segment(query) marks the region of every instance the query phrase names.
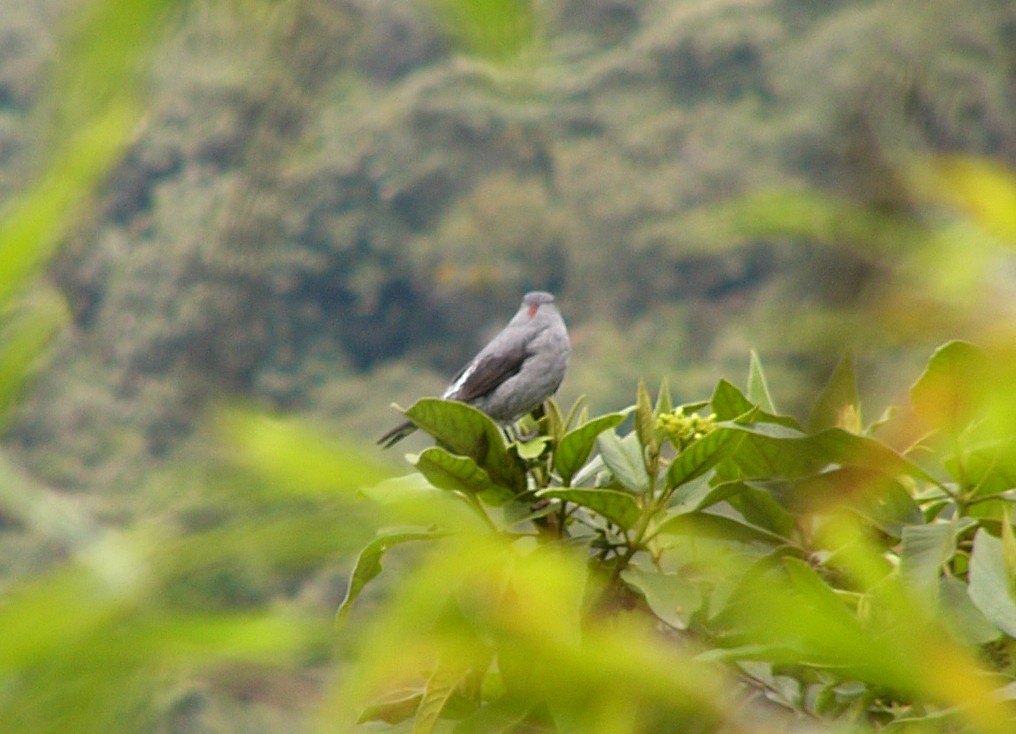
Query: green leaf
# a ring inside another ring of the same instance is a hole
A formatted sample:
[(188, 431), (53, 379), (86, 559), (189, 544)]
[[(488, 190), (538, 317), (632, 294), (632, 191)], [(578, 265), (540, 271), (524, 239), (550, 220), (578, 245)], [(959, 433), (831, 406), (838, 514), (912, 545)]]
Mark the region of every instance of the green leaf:
[(529, 460), (534, 460), (540, 457), (544, 452), (547, 446), (553, 439), (549, 436), (539, 436), (525, 442), (519, 441), (514, 443), (513, 445), (518, 454), (522, 459)]
[(586, 462), (592, 450), (598, 436), (605, 431), (614, 428), (622, 423), (625, 419), (625, 415), (618, 413), (612, 413), (597, 418), (567, 433), (560, 442), (554, 454), (553, 462), (555, 468), (565, 485), (569, 484), (574, 475)]
[[(648, 463), (650, 456), (658, 455), (658, 447), (655, 437), (655, 416), (651, 402), (643, 380), (640, 379), (638, 384), (635, 417), (635, 427), (637, 436), (643, 450), (643, 455)], [(647, 470), (651, 469), (647, 462)]]
[(771, 531), (782, 537), (791, 537), (796, 520), (773, 497), (770, 493), (747, 483), (742, 491), (732, 494), (728, 498), (728, 503), (738, 511), (749, 524)]
[(968, 593), (968, 586), (955, 576), (940, 577), (938, 597), (941, 614), (949, 629), (958, 640), (966, 644), (979, 645), (987, 643), (999, 638), (1002, 634), (973, 603)]
[(606, 518), (626, 531), (634, 526), (640, 517), (641, 511), (632, 494), (608, 489), (573, 489), (552, 489), (540, 491), (538, 496), (553, 498), (574, 503), (592, 510)]
[(986, 354), (975, 345), (962, 341), (951, 341), (939, 348), (932, 356), (925, 370), (910, 390), (911, 402), (916, 413), (933, 426), (954, 434), (964, 429), (971, 420), (983, 412), (987, 393), (990, 387), (990, 362)]
[(447, 703), (458, 687), (469, 675), (468, 669), (458, 669), (452, 666), (439, 665), (428, 680), (416, 713), (413, 730), (413, 734), (431, 734), (435, 727)]
[(902, 527), (902, 546), (900, 556), (900, 574), (914, 592), (926, 601), (930, 608), (934, 608), (939, 588), (939, 579), (943, 565), (949, 562), (955, 553), (957, 536), (971, 526), (976, 525), (976, 521), (969, 518), (955, 518), (950, 522), (925, 525), (913, 525)]
[(424, 398), (405, 411), (405, 416), (418, 427), (432, 436), (452, 453), (472, 458), (479, 466), (487, 472), (493, 482), (516, 492), (525, 490), (525, 468), (520, 460), (509, 453), (500, 429), (490, 418), (481, 411), (465, 403), (434, 398)]
[(776, 411), (760, 360), (756, 351), (753, 348), (750, 352), (750, 363), (747, 396), (750, 401), (769, 413), (775, 413)]
[(667, 379), (663, 377), (657, 396), (655, 408), (656, 415), (660, 415), (670, 413), (673, 409), (671, 396)]
[(1005, 561), (1002, 541), (981, 528), (975, 534), (973, 554), (970, 563), (968, 594), (975, 605), (985, 617), (1011, 637), (1016, 637), (1016, 598)]
[(631, 588), (642, 596), (655, 615), (666, 624), (681, 630), (687, 629), (691, 616), (702, 606), (703, 598), (697, 585), (675, 574), (666, 574), (658, 572), (646, 572), (634, 566), (630, 566), (621, 573), (622, 580)]
[(682, 484), (672, 496), (671, 512), (675, 515), (704, 509), (725, 500), (747, 489), (749, 485), (742, 481), (723, 482), (713, 485), (703, 479)]
[(656, 530), (658, 534), (713, 538), (750, 543), (760, 542), (772, 546), (787, 545), (790, 541), (786, 538), (768, 530), (755, 526), (748, 522), (724, 515), (701, 511), (671, 514)]
[(357, 718), (357, 723), (360, 724), (371, 721), (381, 721), (394, 725), (406, 720), (414, 716), (423, 697), (423, 691), (418, 688), (407, 688), (394, 691), (367, 705)]
[(559, 407), (553, 398), (548, 398), (545, 402), (547, 428), (546, 432), (553, 440), (555, 444), (559, 444), (565, 433), (565, 423)]
[(705, 474), (720, 461), (734, 453), (743, 439), (745, 434), (720, 428), (712, 431), (692, 443), (674, 459), (667, 471), (666, 478), (667, 486), (671, 488), (678, 487)]
[(710, 400), (710, 405), (717, 421), (732, 421), (740, 419), (744, 422), (767, 423), (777, 424), (796, 429), (801, 431), (801, 427), (797, 420), (790, 416), (781, 416), (770, 413), (752, 403), (737, 387), (725, 380), (720, 380)]
[(584, 410), (586, 399), (585, 395), (580, 395), (575, 401), (569, 410), (568, 414), (564, 421), (564, 427), (566, 431), (571, 429), (574, 424), (578, 423), (580, 424), (584, 422), (581, 417)]
[(409, 531), (397, 530), (382, 533), (363, 548), (358, 556), (352, 573), (349, 579), (345, 596), (337, 611), (335, 624), (340, 625), (345, 619), (352, 605), (368, 583), (380, 574), (383, 569), (381, 559), (388, 549), (399, 544), (412, 541), (437, 539), (443, 536), (441, 532), (415, 530)]
[(409, 459), (432, 485), (441, 489), (458, 491), (470, 494), (476, 494), (491, 487), (491, 480), (487, 472), (480, 468), (472, 458), (452, 454), (440, 447), (432, 447)]
[[(848, 351), (840, 360), (827, 383), (816, 399), (809, 422), (809, 430), (813, 432), (833, 427), (848, 428), (855, 432), (859, 432), (860, 416), (860, 409), (857, 391), (856, 373), (853, 354)], [(853, 424), (851, 418), (856, 419)]]
[(597, 439), (597, 443), (600, 455), (606, 465), (620, 484), (633, 492), (644, 492), (648, 490), (649, 478), (642, 457), (642, 451), (636, 434), (632, 433), (621, 439), (612, 431), (607, 431), (600, 434)]
[(716, 430), (729, 430), (741, 432), (745, 437), (729, 460), (738, 467), (743, 478), (801, 478), (817, 474), (831, 464), (866, 468), (890, 475), (907, 474), (935, 484), (935, 479), (881, 442), (834, 428), (810, 435), (776, 423), (727, 423), (717, 426)]

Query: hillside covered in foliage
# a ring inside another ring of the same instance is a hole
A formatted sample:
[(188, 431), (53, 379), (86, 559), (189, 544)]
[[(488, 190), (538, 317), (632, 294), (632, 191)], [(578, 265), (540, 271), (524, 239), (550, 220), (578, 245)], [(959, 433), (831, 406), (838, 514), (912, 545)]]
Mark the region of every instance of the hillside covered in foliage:
[[(572, 330), (575, 353), (564, 396), (586, 395), (601, 410), (621, 406), (636, 376), (667, 376), (678, 396), (698, 394), (754, 347), (765, 353), (790, 405), (825, 376), (845, 347), (857, 348), (883, 398), (905, 386), (894, 369), (944, 336), (961, 336), (964, 316), (946, 304), (946, 321), (926, 303), (904, 301), (923, 287), (898, 262), (922, 247), (895, 235), (939, 225), (942, 214), (921, 199), (906, 168), (915, 157), (944, 152), (978, 154), (1011, 165), (1016, 157), (1016, 11), (1005, 1), (801, 3), (786, 0), (709, 2), (599, 0), (536, 4), (478, 36), (441, 4), (295, 0), (283, 3), (189, 3), (142, 68), (146, 117), (83, 224), (72, 231), (51, 273), (73, 316), (6, 434), (24, 462), (48, 481), (66, 488), (132, 487), (149, 465), (185, 444), (210, 397), (247, 396), (276, 409), (311, 415), (348, 434), (373, 433), (391, 421), (388, 403), (434, 393), (531, 286), (555, 290)], [(8, 3), (0, 50), (1, 192), (15, 194), (45, 136), (47, 73), (60, 52), (60, 22), (73, 3)], [(929, 309), (919, 324), (900, 329), (900, 310)]]

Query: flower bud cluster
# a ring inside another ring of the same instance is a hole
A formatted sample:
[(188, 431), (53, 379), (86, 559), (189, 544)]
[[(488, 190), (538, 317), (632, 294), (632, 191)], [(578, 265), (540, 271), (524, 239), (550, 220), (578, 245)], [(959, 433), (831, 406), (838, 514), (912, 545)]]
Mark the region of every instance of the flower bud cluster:
[(679, 452), (714, 429), (716, 417), (714, 413), (704, 417), (694, 412), (687, 416), (680, 407), (669, 413), (660, 414), (656, 419), (656, 429), (662, 431)]

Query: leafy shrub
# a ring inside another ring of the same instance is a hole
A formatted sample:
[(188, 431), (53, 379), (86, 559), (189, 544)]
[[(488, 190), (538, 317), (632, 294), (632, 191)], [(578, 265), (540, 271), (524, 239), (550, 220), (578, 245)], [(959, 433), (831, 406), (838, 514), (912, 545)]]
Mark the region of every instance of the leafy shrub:
[(844, 359), (819, 398), (808, 426), (775, 410), (760, 362), (753, 356), (746, 393), (722, 379), (708, 400), (674, 407), (664, 383), (653, 400), (641, 383), (633, 407), (591, 419), (577, 404), (565, 417), (552, 401), (537, 423), (528, 418), (516, 439), (469, 405), (425, 398), (404, 412), (438, 444), (408, 458), (417, 472), (365, 491), (387, 522), (360, 554), (338, 617), (355, 622), (354, 602), (380, 571), (385, 552), (407, 543), (426, 546), (362, 629), (360, 662), (341, 690), (339, 711), (357, 711), (360, 721), (413, 722), (413, 731), (430, 731), (454, 721), (453, 731), (767, 731), (798, 718), (816, 730), (1007, 731), (1013, 726), (1011, 642), (1016, 633), (1016, 541), (1009, 519), (1016, 455), (1006, 412), (1008, 375), (979, 348), (953, 341), (938, 350), (912, 388), (908, 408), (864, 426), (850, 358)]

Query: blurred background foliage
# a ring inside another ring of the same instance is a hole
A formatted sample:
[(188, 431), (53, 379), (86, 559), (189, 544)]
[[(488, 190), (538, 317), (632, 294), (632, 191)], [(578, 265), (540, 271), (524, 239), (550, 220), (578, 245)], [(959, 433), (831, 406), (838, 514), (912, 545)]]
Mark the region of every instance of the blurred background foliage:
[[(570, 324), (575, 353), (563, 400), (587, 393), (594, 413), (624, 407), (639, 376), (668, 377), (676, 402), (703, 398), (721, 375), (740, 374), (749, 347), (764, 353), (776, 401), (800, 415), (847, 347), (858, 355), (862, 390), (876, 407), (900, 401), (934, 346), (953, 336), (980, 342), (1004, 362), (1012, 356), (1016, 179), (1016, 8), (1005, 0), (805, 2), (801, 0), (508, 0), (145, 2), (0, 0), (0, 308), (0, 403), (4, 408), (0, 573), (7, 640), (4, 731), (88, 730), (236, 731), (292, 730), (316, 701), (339, 644), (319, 625), (341, 597), (342, 556), (371, 530), (343, 489), (374, 482), (379, 470), (293, 425), (246, 414), (207, 421), (210, 406), (235, 397), (298, 416), (357, 445), (389, 425), (388, 403), (435, 393), (530, 287), (553, 289)], [(80, 689), (44, 696), (56, 680), (80, 680)], [(623, 708), (601, 716), (623, 723), (632, 712)]]

